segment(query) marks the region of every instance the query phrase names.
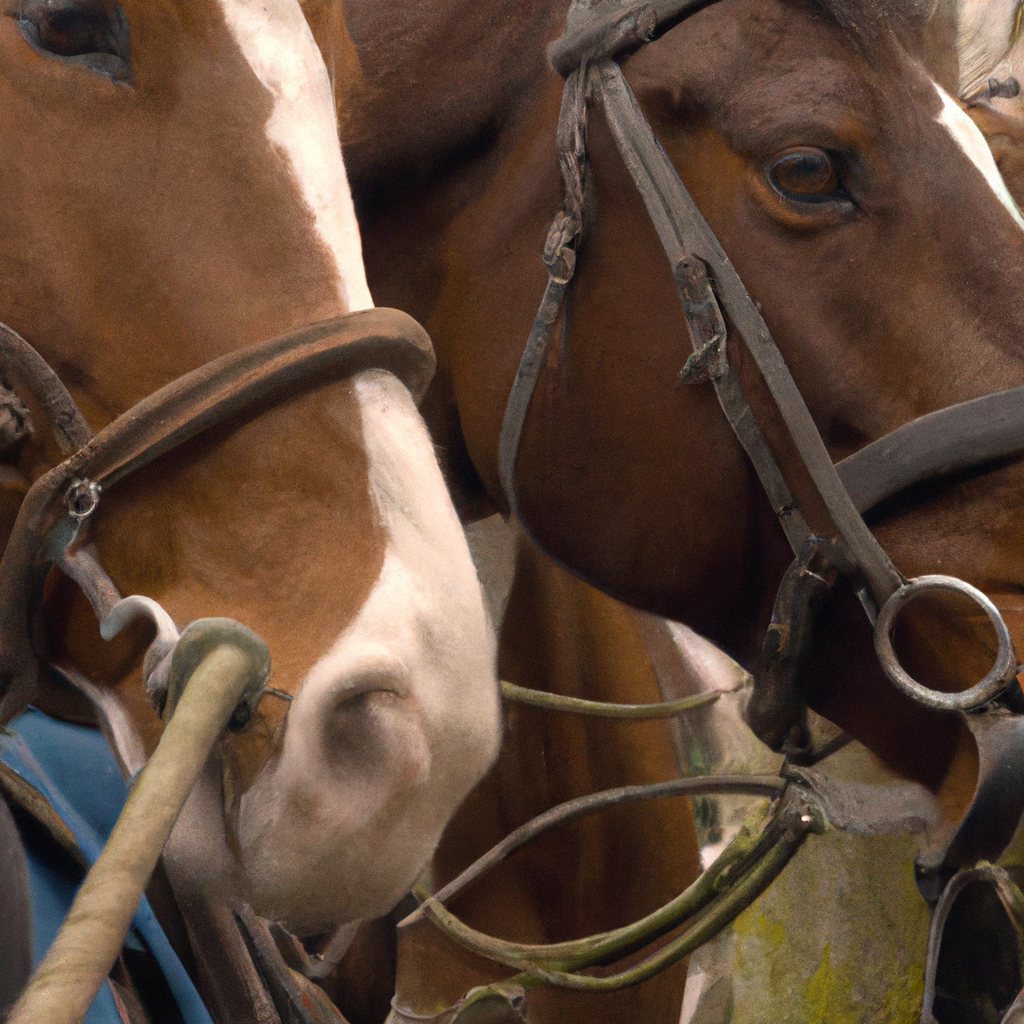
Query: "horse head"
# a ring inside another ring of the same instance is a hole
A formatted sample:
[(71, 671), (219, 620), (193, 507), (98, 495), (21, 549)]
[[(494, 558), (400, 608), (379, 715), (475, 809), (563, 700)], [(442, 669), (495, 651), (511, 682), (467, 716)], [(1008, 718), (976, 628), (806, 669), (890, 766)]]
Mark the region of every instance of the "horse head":
[[(391, 909), (421, 872), (449, 815), (496, 754), (499, 730), (491, 632), (469, 553), (411, 393), (388, 365), (365, 361), (348, 375), (327, 371), (267, 393), (101, 492), (79, 534), (25, 608), (41, 667), (5, 677), (7, 720), (29, 700), (75, 714), (52, 675), (85, 679), (124, 706), (149, 750), (159, 737), (160, 720), (146, 699), (143, 675), (158, 690), (160, 659), (144, 652), (165, 655), (183, 626), (204, 615), (233, 617), (263, 636), (273, 656), (275, 696), (264, 696), (249, 726), (225, 740), (205, 783), (216, 798), (213, 825), (198, 794), (172, 839), (204, 893), (245, 899), (258, 912), (308, 936)], [(100, 431), (153, 392), (235, 350), (372, 306), (338, 140), (332, 81), (341, 96), (359, 72), (350, 52), (338, 49), (330, 77), (297, 0), (18, 0), (0, 21), (0, 132), (6, 155), (0, 174), (0, 317), (36, 348), (65, 381), (89, 428)], [(44, 428), (48, 415), (30, 388), (23, 396), (37, 429), (8, 456), (2, 484), (15, 510), (28, 485), (67, 455)], [(122, 606), (100, 637), (94, 608), (70, 578), (82, 558), (101, 566), (120, 593), (145, 597)]]
[[(937, 36), (920, 5), (804, 0), (724, 0), (705, 6), (622, 56), (624, 74), (649, 122), (764, 317), (834, 462), (925, 413), (1019, 384), (1024, 370), (1016, 334), (1023, 306), (1015, 280), (1024, 257), (1023, 225), (977, 129), (932, 73)], [(754, 665), (789, 550), (750, 465), (707, 383), (680, 383), (679, 374), (691, 351), (672, 271), (598, 105), (590, 113), (582, 228), (575, 269), (525, 421), (514, 479), (519, 514), (540, 545), (584, 578), (628, 602), (686, 622)], [(367, 112), (390, 126), (384, 143), (353, 127), (358, 204), (373, 228), (367, 256), (375, 290), (423, 318), (438, 345), (440, 366), (429, 422), (445, 446), (463, 508), (509, 507), (497, 459), (505, 405), (545, 282), (537, 255), (563, 195), (553, 151), (561, 82), (540, 57), (542, 34), (566, 5), (533, 4), (503, 23), (502, 37), (518, 39), (517, 62), (504, 49), (492, 79), (471, 95), (396, 91), (387, 105), (368, 100)], [(1019, 642), (1020, 531), (1012, 514), (1024, 477), (1013, 459), (897, 495), (871, 514), (870, 526), (906, 577), (936, 572), (963, 578), (993, 596)], [(882, 672), (851, 588), (829, 599), (801, 688), (802, 698), (858, 736), (901, 771), (938, 787), (957, 749), (972, 758), (957, 718), (921, 709), (894, 688)], [(921, 605), (903, 627), (901, 659), (939, 689), (962, 689), (985, 673), (993, 644), (982, 616)], [(456, 4), (435, 7), (435, 43), (449, 27), (451, 45), (374, 60), (373, 17), (355, 4), (350, 23), (368, 79), (380, 84), (401, 58), (417, 69), (418, 81), (443, 80), (456, 45), (481, 62), (482, 19), (458, 22)], [(731, 329), (727, 353), (791, 491), (814, 532), (833, 532), (747, 348)], [(397, 244), (419, 230), (431, 238), (416, 280), (391, 268)], [(387, 185), (373, 174), (400, 138), (422, 169)], [(758, 729), (775, 744), (787, 735), (786, 723), (761, 720)], [(430, 121), (437, 141), (429, 148), (414, 126)], [(617, 4), (578, 5), (613, 18)], [(476, 106), (497, 92), (504, 97), (480, 115)]]

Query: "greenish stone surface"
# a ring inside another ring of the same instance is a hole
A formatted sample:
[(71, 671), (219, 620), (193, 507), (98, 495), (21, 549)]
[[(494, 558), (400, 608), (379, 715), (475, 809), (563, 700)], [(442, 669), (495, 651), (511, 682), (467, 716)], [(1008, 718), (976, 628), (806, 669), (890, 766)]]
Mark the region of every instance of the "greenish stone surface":
[[(809, 837), (801, 851), (770, 889), (719, 938), (692, 958), (683, 1024), (918, 1024), (923, 990), (928, 913), (914, 883), (913, 864), (918, 839), (908, 836), (861, 837), (831, 829), (823, 835)], [(882, 785), (893, 780), (862, 747), (852, 744), (820, 766), (834, 776)], [(721, 816), (726, 822), (737, 816), (734, 809), (722, 809)], [(752, 748), (750, 756), (759, 761), (762, 757)]]

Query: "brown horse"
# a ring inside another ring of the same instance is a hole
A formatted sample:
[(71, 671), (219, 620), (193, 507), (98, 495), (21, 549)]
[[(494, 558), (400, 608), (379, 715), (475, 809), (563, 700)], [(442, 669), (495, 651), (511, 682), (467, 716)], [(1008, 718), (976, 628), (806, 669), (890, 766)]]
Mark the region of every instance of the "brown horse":
[[(154, 905), (216, 1019), (226, 1023), (266, 1012), (269, 999), (222, 975), (216, 908), (238, 899), (302, 937), (321, 936), (389, 910), (421, 872), (449, 815), (493, 760), (500, 734), (492, 639), (476, 574), (422, 422), (407, 387), (389, 372), (365, 368), (339, 384), (328, 375), (244, 410), (105, 491), (77, 544), (103, 566), (121, 593), (144, 595), (161, 634), (210, 614), (238, 619), (264, 637), (274, 657), (273, 685), (287, 700), (264, 697), (249, 727), (225, 740), (171, 838), (172, 858), (151, 891)], [(337, 136), (331, 81), (296, 0), (19, 0), (0, 23), (0, 132), (6, 154), (0, 174), (0, 316), (32, 343), (66, 382), (89, 427), (98, 431), (156, 389), (226, 353), (371, 305)], [(143, 656), (154, 634), (144, 616), (109, 643), (101, 639), (91, 605), (68, 577), (52, 574), (42, 607), (29, 607), (37, 651), (69, 677), (86, 677), (121, 706), (149, 752), (161, 725), (142, 688)], [(38, 400), (25, 394), (36, 433), (7, 451), (2, 475), (6, 536), (28, 485), (61, 458)], [(95, 722), (93, 709), (43, 670), (5, 676), (4, 722), (31, 701), (66, 718)], [(339, 97), (358, 71), (350, 48), (339, 44), (331, 68)]]
[[(947, 93), (958, 84), (949, 39), (926, 22), (924, 8), (896, 2), (882, 14), (862, 0), (725, 0), (707, 7), (627, 59), (624, 71), (648, 119), (766, 319), (835, 461), (922, 413), (1019, 383), (1024, 372), (1016, 329), (1024, 303), (1017, 285), (1024, 252), (1021, 225), (979, 136)], [(499, 478), (498, 449), (504, 409), (546, 278), (538, 256), (562, 194), (554, 148), (562, 81), (545, 60), (544, 46), (564, 29), (567, 2), (531, 2), (508, 8), (443, 0), (410, 8), (348, 0), (348, 16), (368, 86), (347, 128), (350, 177), (366, 236), (368, 276), (375, 296), (420, 316), (438, 343), (440, 370), (425, 408), (463, 516), (510, 507)], [(678, 373), (690, 350), (670, 270), (599, 110), (591, 115), (586, 231), (572, 288), (527, 418), (515, 478), (520, 516), (541, 547), (585, 579), (627, 601), (691, 624), (756, 670), (775, 589), (790, 556), (779, 528), (708, 384), (678, 385)], [(955, 819), (973, 790), (977, 762), (973, 744), (956, 717), (923, 710), (894, 689), (880, 670), (852, 592), (830, 600), (801, 690), (803, 699), (862, 739), (892, 767), (937, 789)], [(1008, 510), (1020, 499), (1021, 468), (1012, 461), (899, 496), (874, 515), (872, 527), (903, 572), (958, 574), (992, 595), (1020, 643), (1020, 526)], [(944, 612), (908, 628), (902, 657), (939, 689), (959, 690), (985, 671), (987, 653), (973, 622), (953, 624)], [(733, 337), (728, 351), (794, 493), (816, 528), (829, 532), (797, 458), (781, 444), (782, 433), (748, 352)]]
[[(1014, 384), (1023, 374), (1015, 333), (1023, 302), (1014, 280), (1024, 253), (1019, 217), (1008, 205), (979, 136), (926, 70), (932, 38), (918, 8), (896, 4), (885, 20), (861, 3), (726, 0), (702, 10), (627, 60), (626, 75), (666, 149), (762, 311), (835, 460), (922, 413)], [(537, 255), (561, 193), (552, 145), (562, 80), (546, 65), (543, 45), (561, 31), (565, 4), (524, 4), (498, 18), (485, 6), (435, 2), (403, 18), (382, 4), (351, 6), (349, 22), (370, 88), (350, 125), (350, 174), (368, 239), (367, 264), (375, 295), (421, 316), (438, 342), (441, 371), (427, 408), (463, 511), (508, 505), (498, 478), (497, 453), (503, 410), (545, 280)], [(590, 224), (560, 337), (530, 407), (517, 463), (519, 513), (541, 546), (585, 578), (629, 602), (687, 622), (753, 667), (788, 551), (709, 386), (676, 384), (687, 349), (671, 274), (598, 111), (591, 126)], [(972, 754), (955, 718), (922, 710), (893, 689), (880, 670), (851, 593), (830, 602), (802, 695), (906, 775), (939, 787), (959, 749), (970, 781)], [(1012, 464), (891, 502), (875, 524), (876, 533), (906, 575), (940, 570), (980, 584), (1018, 629), (1019, 527), (1002, 510), (1013, 506), (1024, 478)], [(951, 627), (923, 625), (907, 643), (906, 659), (948, 690), (974, 680), (986, 656), (976, 642), (927, 644)], [(741, 347), (730, 354), (769, 434), (779, 439), (755, 370)], [(792, 454), (781, 456), (785, 476), (804, 507), (811, 501), (803, 472)]]
[[(624, 807), (583, 821), (534, 842), (450, 904), (458, 915), (487, 933), (525, 942), (556, 942), (623, 926), (656, 909), (686, 887), (700, 871), (693, 817), (687, 801), (675, 800)], [(509, 704), (506, 733), (498, 763), (452, 819), (432, 864), (434, 885), (444, 885), (520, 825), (558, 804), (603, 789), (664, 781), (678, 774), (672, 744), (664, 722), (619, 722)], [(520, 537), (499, 643), (499, 670), (504, 680), (552, 693), (613, 702), (652, 703), (661, 700), (658, 681), (633, 612), (566, 573)], [(441, 937), (431, 922), (425, 920), (399, 932), (396, 1007), (421, 1013), (455, 1004), (469, 989), (509, 974)], [(609, 1023), (626, 1020), (677, 1024), (686, 976), (686, 963), (680, 963), (643, 984), (605, 995), (539, 989), (528, 994), (524, 1011), (531, 1022), (578, 1020)]]

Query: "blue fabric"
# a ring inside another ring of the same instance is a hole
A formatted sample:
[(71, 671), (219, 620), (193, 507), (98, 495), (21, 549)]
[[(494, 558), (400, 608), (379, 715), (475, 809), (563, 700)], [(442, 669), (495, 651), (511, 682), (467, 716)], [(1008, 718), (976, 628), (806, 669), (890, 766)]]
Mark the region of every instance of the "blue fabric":
[[(70, 829), (90, 865), (96, 860), (127, 798), (128, 790), (114, 757), (101, 734), (95, 730), (55, 720), (35, 709), (30, 709), (0, 732), (0, 759), (45, 797)], [(34, 966), (43, 958), (71, 906), (78, 884), (69, 874), (67, 865), (58, 861), (51, 850), (26, 844), (32, 905)], [(144, 896), (125, 943), (133, 946), (146, 945), (161, 968), (186, 1024), (213, 1024), (211, 1017), (159, 924)], [(84, 1024), (121, 1024), (109, 985), (102, 987), (85, 1018)]]

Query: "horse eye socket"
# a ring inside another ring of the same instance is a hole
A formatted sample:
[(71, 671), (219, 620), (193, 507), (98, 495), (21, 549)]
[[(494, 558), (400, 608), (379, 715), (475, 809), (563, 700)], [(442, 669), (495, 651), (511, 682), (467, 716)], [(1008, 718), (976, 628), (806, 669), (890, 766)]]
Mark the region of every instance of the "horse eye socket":
[(839, 175), (829, 154), (821, 149), (806, 147), (799, 147), (786, 151), (772, 163), (768, 173), (769, 180), (776, 189), (788, 197), (806, 201), (822, 201), (836, 196), (842, 189)]
[(24, 35), (37, 50), (59, 58), (77, 58), (116, 79), (126, 78), (130, 56), (130, 40), (127, 19), (119, 3), (114, 0), (22, 0), (15, 16)]

